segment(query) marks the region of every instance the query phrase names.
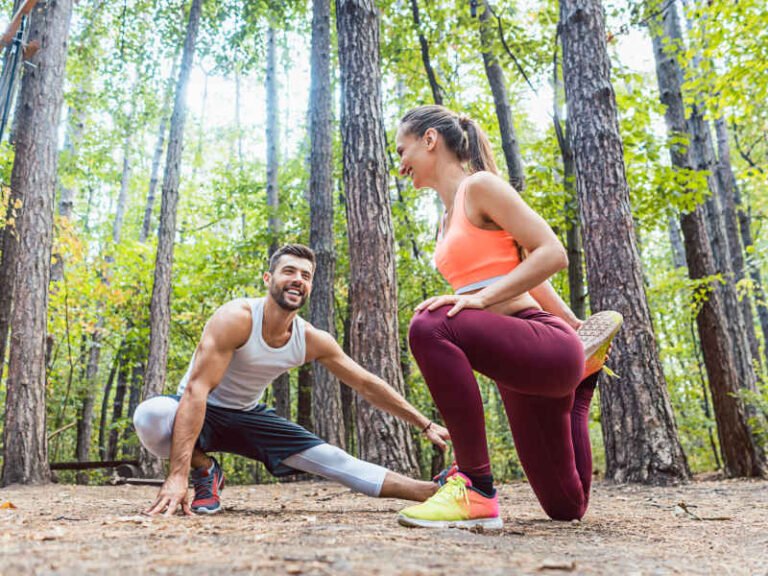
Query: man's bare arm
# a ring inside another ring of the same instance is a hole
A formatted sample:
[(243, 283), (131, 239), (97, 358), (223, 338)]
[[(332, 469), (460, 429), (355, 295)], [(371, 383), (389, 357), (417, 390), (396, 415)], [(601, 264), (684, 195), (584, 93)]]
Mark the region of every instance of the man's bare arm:
[(185, 514), (191, 514), (187, 497), (188, 476), (193, 450), (203, 425), (208, 394), (218, 385), (226, 370), (235, 350), (247, 340), (251, 330), (250, 309), (244, 300), (230, 302), (221, 307), (208, 322), (196, 350), (190, 376), (177, 410), (172, 438), (169, 474), (154, 503), (146, 512), (153, 515), (165, 511), (167, 516), (173, 514), (180, 504)]
[(430, 427), (424, 432), (431, 441), (443, 450), (446, 446), (445, 441), (449, 439), (448, 431), (439, 425), (432, 423), (393, 388), (380, 378), (364, 369), (344, 352), (334, 338), (324, 331), (307, 326), (307, 360), (317, 360), (342, 381), (371, 404), (413, 425), (421, 430)]

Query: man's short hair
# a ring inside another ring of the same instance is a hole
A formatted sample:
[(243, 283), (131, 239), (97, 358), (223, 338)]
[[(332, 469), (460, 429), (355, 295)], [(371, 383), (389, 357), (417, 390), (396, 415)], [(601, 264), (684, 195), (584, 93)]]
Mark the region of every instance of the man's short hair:
[(276, 269), (280, 258), (285, 255), (289, 255), (308, 260), (312, 263), (313, 272), (316, 264), (315, 252), (307, 246), (300, 244), (285, 244), (273, 253), (269, 262), (269, 272), (273, 274)]

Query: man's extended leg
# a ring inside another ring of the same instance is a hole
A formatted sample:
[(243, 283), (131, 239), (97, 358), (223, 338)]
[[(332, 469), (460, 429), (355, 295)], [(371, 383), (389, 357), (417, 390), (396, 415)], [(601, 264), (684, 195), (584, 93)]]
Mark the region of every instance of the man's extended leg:
[(317, 475), (337, 482), (369, 496), (399, 498), (409, 500), (424, 501), (435, 493), (437, 485), (433, 483), (412, 479), (386, 469), (380, 466), (355, 458), (337, 447), (327, 444), (320, 444), (283, 459), (284, 464), (292, 468)]

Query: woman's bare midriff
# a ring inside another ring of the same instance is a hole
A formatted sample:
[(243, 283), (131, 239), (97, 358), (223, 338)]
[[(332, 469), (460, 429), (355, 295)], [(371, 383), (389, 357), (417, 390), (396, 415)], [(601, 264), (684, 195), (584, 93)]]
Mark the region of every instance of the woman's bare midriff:
[[(523, 310), (533, 308), (541, 310), (541, 307), (535, 299), (527, 292), (510, 300), (496, 304), (485, 309), (487, 310), (502, 315), (513, 315)], [(465, 294), (473, 294), (480, 291), (478, 289)]]

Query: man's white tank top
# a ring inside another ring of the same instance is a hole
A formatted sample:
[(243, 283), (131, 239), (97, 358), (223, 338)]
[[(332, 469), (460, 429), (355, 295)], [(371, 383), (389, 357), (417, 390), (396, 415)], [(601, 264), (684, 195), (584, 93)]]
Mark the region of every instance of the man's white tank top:
[[(305, 321), (297, 315), (293, 321), (291, 337), (285, 345), (279, 348), (270, 347), (263, 339), (262, 332), (265, 298), (248, 299), (252, 313), (252, 330), (248, 341), (236, 350), (225, 373), (218, 386), (212, 390), (208, 397), (208, 403), (215, 406), (241, 410), (250, 410), (258, 404), (266, 388), (276, 377), (290, 369), (304, 364), (306, 354)], [(178, 387), (177, 394), (182, 395), (188, 382), (194, 360), (194, 354), (189, 367)]]

